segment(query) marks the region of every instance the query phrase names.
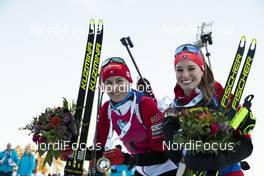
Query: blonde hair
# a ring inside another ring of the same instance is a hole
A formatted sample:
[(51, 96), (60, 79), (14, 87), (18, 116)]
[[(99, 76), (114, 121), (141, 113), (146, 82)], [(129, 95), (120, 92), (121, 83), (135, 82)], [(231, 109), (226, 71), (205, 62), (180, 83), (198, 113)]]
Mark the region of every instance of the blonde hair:
[[(29, 159), (30, 157), (30, 156), (34, 154), (32, 154), (32, 149), (31, 144), (27, 144), (24, 150), (24, 156), (26, 152), (28, 152), (29, 156)], [(29, 150), (27, 151), (27, 147)]]

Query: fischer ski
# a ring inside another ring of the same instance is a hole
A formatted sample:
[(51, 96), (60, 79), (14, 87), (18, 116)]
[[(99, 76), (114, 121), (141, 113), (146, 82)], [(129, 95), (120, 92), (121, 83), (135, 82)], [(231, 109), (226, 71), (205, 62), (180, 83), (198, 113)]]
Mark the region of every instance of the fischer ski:
[(220, 109), (218, 109), (222, 112), (225, 112), (228, 105), (229, 98), (232, 91), (233, 87), (235, 83), (235, 80), (241, 64), (245, 48), (246, 43), (246, 39), (245, 36), (242, 36), (240, 40), (238, 48), (232, 65), (228, 78), (226, 82), (224, 90), (220, 103)]
[[(242, 96), (247, 79), (251, 68), (255, 53), (256, 47), (256, 39), (253, 39), (249, 47), (247, 55), (241, 72), (235, 89), (234, 96), (231, 102), (231, 106), (227, 114), (229, 118), (233, 118), (235, 115)], [(254, 46), (253, 50), (252, 47), (252, 46)]]
[(64, 171), (64, 176), (82, 176), (83, 172), (83, 166), (85, 158), (86, 147), (84, 148), (80, 148), (84, 145), (86, 146), (87, 139), (92, 110), (95, 90), (96, 84), (97, 82), (98, 72), (100, 61), (101, 52), (103, 35), (103, 21), (99, 20), (96, 30), (95, 28), (95, 22), (93, 18), (89, 25), (89, 30), (87, 43), (82, 73), (79, 91), (77, 102), (77, 107), (75, 115), (75, 119), (77, 119), (77, 123), (79, 123), (78, 133), (71, 139), (71, 144), (77, 144), (74, 149), (72, 154), (68, 156), (68, 157)]
[[(233, 95), (230, 108), (227, 113), (228, 118), (232, 118), (236, 115), (237, 108), (241, 99), (246, 82), (252, 63), (255, 54), (256, 46), (256, 39), (253, 39), (250, 45), (247, 53), (246, 58), (243, 64), (242, 70), (239, 76), (239, 77), (235, 90), (234, 95)], [(226, 110), (230, 100), (230, 96), (232, 92), (233, 86), (234, 86), (238, 71), (242, 62), (244, 52), (245, 48), (246, 40), (245, 36), (242, 36), (237, 50), (236, 55), (234, 60), (225, 86), (223, 95), (221, 99), (220, 104), (219, 110), (222, 112), (226, 112)]]

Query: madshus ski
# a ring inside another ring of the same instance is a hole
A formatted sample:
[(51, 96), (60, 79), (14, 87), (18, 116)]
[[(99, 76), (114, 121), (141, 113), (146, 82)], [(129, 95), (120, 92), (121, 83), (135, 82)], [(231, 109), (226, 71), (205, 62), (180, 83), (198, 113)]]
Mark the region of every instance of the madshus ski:
[(70, 156), (69, 154), (64, 171), (64, 176), (82, 176), (83, 172), (83, 166), (85, 158), (86, 147), (82, 148), (83, 144), (86, 146), (89, 127), (91, 116), (94, 98), (95, 91), (97, 80), (102, 46), (103, 34), (103, 21), (99, 20), (97, 27), (95, 29), (95, 22), (92, 18), (89, 25), (89, 30), (84, 60), (78, 96), (77, 103), (77, 107), (75, 115), (75, 118), (80, 125), (79, 126), (78, 131), (75, 136), (73, 136), (71, 140), (71, 144), (76, 144), (77, 150), (73, 150), (73, 152)]
[[(230, 108), (228, 110), (227, 115), (229, 119), (232, 119), (235, 115), (244, 90), (245, 85), (249, 74), (253, 59), (255, 54), (256, 48), (256, 39), (253, 39), (250, 44), (241, 72), (239, 76), (237, 84), (230, 104)], [(245, 48), (246, 40), (245, 36), (242, 36), (237, 50), (236, 55), (231, 68), (227, 81), (225, 86), (223, 95), (221, 99), (220, 104), (219, 110), (222, 112), (226, 112), (226, 110), (230, 100), (230, 97), (240, 66), (242, 62), (244, 52)]]

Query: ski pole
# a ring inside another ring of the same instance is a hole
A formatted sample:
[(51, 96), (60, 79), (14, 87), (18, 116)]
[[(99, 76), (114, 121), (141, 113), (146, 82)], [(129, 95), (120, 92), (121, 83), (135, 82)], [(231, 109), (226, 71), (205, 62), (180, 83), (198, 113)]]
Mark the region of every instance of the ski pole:
[(141, 79), (143, 79), (143, 78), (135, 61), (133, 55), (132, 55), (130, 50), (128, 46), (129, 45), (132, 49), (134, 46), (131, 40), (130, 41), (130, 37), (124, 37), (120, 39), (121, 43), (125, 46), (129, 54), (131, 59), (132, 59), (134, 65)]
[[(157, 101), (151, 87), (150, 83), (147, 79), (143, 78), (142, 74), (140, 72), (138, 67), (130, 50), (129, 47), (133, 48), (134, 46), (131, 40), (130, 41), (130, 37), (124, 37), (120, 39), (121, 42), (126, 48), (135, 67), (139, 75), (141, 81), (142, 81), (141, 85), (143, 83), (144, 88), (144, 92), (156, 102), (157, 102)], [(139, 84), (140, 80), (139, 82), (138, 80), (138, 86)]]
[[(200, 38), (197, 39), (199, 40), (198, 43), (199, 43), (200, 40), (201, 44), (201, 48), (204, 47), (205, 47), (207, 60), (208, 60), (209, 67), (212, 69), (210, 58), (211, 53), (209, 52), (208, 48), (208, 44), (211, 45), (213, 44), (212, 39), (212, 28), (213, 22), (209, 23), (207, 23), (203, 22), (201, 26), (202, 27), (198, 27), (198, 30), (201, 29)], [(197, 38), (199, 35), (198, 33)]]
[(207, 43), (205, 44), (206, 54), (208, 61), (210, 69), (212, 69), (210, 58), (211, 53), (208, 51), (208, 48), (207, 45), (208, 47)]

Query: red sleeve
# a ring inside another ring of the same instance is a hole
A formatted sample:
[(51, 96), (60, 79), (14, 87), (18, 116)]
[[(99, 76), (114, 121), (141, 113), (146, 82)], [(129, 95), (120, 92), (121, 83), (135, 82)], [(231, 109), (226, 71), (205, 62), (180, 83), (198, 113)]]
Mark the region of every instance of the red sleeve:
[[(215, 95), (217, 98), (217, 99), (219, 102), (219, 104), (221, 100), (224, 93), (224, 89), (220, 83), (216, 81), (215, 82)], [(233, 98), (233, 94), (231, 93), (229, 97), (228, 103), (228, 107), (226, 108), (229, 108), (232, 100)], [(238, 110), (240, 107), (239, 105)]]
[(107, 100), (107, 103), (106, 101), (100, 109), (99, 112), (99, 119), (97, 123), (97, 145), (101, 146), (102, 147), (106, 146), (105, 145), (109, 130), (110, 126), (110, 122), (108, 118), (108, 114), (107, 112), (109, 103)]
[(221, 101), (222, 96), (224, 92), (224, 88), (222, 86), (219, 82), (215, 81), (215, 94), (219, 102)]
[(142, 99), (140, 103), (140, 111), (143, 122), (147, 129), (148, 139), (152, 150), (157, 151), (162, 151), (163, 149), (162, 145), (164, 140), (163, 132), (162, 127), (163, 114), (161, 113), (157, 107), (157, 105), (153, 100), (148, 97), (142, 97)]

